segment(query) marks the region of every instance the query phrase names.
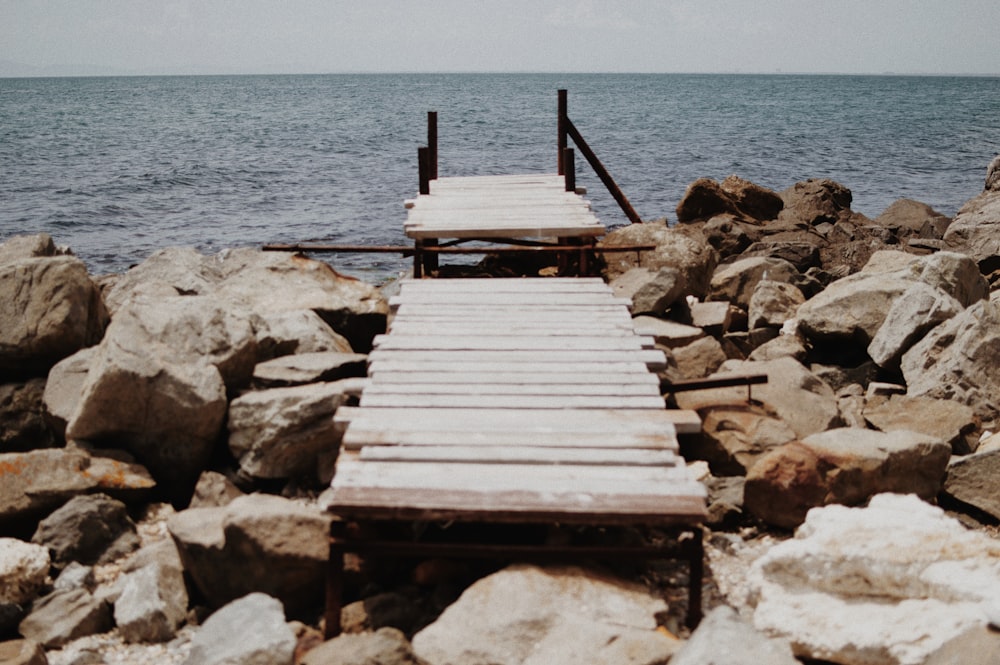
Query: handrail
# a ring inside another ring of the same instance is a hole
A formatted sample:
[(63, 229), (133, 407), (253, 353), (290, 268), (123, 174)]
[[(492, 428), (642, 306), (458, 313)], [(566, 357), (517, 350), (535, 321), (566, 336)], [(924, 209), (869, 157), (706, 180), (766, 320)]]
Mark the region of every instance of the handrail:
[(642, 219), (634, 209), (625, 195), (569, 118), (568, 115), (567, 90), (559, 89), (558, 97), (558, 174), (568, 176), (565, 155), (567, 147), (567, 137), (571, 138), (586, 158), (589, 163), (631, 223), (642, 223)]

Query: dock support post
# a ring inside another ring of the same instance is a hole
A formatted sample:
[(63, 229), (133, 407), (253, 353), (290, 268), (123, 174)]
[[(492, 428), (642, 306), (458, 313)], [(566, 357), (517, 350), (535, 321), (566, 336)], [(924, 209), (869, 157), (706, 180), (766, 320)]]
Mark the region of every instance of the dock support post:
[(575, 167), (575, 154), (573, 148), (565, 148), (563, 151), (563, 164), (565, 180), (565, 190), (568, 192), (576, 192)]
[(424, 195), (430, 195), (430, 148), (426, 146), (418, 147), (419, 194)]
[(437, 117), (437, 112), (433, 111), (429, 111), (427, 115), (427, 124), (429, 159), (429, 165), (428, 180), (436, 180), (438, 177), (438, 140)]
[(564, 151), (567, 147), (567, 130), (568, 111), (567, 90), (561, 88), (558, 92), (558, 169), (557, 173), (560, 175), (565, 175)]
[(324, 619), (324, 638), (328, 640), (338, 636), (342, 631), (341, 614), (343, 602), (344, 550), (343, 544), (347, 526), (339, 520), (335, 520), (331, 523), (329, 538), (329, 558), (327, 570), (326, 589), (326, 599)]

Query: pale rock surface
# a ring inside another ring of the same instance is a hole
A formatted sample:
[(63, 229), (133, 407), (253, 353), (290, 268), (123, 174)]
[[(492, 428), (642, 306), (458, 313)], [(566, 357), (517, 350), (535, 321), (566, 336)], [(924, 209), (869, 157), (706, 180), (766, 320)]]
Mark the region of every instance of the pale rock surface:
[(879, 328), (867, 350), (870, 357), (881, 367), (896, 368), (903, 354), (928, 331), (938, 324), (951, 318), (962, 311), (963, 307), (955, 298), (922, 282), (918, 282), (912, 285), (897, 298), (892, 303), (884, 321)]
[[(802, 365), (789, 356), (761, 362), (731, 360), (724, 363), (713, 376), (767, 374), (769, 383), (752, 386), (753, 399), (760, 402), (772, 414), (786, 422), (799, 437), (827, 430), (840, 425), (841, 421), (836, 397), (831, 388)], [(679, 408), (698, 410), (706, 414), (713, 406), (746, 404), (747, 388), (735, 387), (677, 393), (676, 398)]]
[(599, 241), (598, 246), (642, 245), (651, 244), (656, 246), (655, 250), (641, 252), (637, 260), (636, 253), (628, 252), (607, 254), (605, 276), (609, 281), (633, 267), (642, 267), (657, 271), (662, 268), (674, 268), (680, 271), (687, 286), (687, 294), (702, 298), (707, 292), (712, 274), (718, 262), (718, 254), (706, 241), (700, 231), (668, 226), (664, 220), (639, 224), (632, 224), (612, 231)]
[(43, 647), (33, 641), (20, 639), (0, 642), (0, 662), (4, 665), (49, 665)]
[(192, 247), (169, 247), (157, 251), (119, 277), (111, 288), (106, 291), (105, 298), (109, 309), (114, 314), (139, 292), (152, 293), (151, 285), (160, 294), (180, 296), (206, 295), (215, 289), (221, 279), (221, 274), (217, 260), (213, 257), (206, 257)]
[(308, 652), (301, 661), (301, 665), (423, 665), (414, 654), (411, 646), (402, 632), (393, 628), (382, 628), (374, 632), (359, 634), (345, 634), (324, 643)]
[(252, 593), (228, 604), (209, 617), (193, 636), (190, 652), (183, 665), (291, 665), (296, 644), (295, 634), (287, 623), (280, 601), (261, 593)]
[(803, 341), (797, 334), (779, 334), (777, 337), (755, 348), (750, 354), (747, 359), (751, 361), (760, 362), (775, 360), (779, 358), (789, 357), (801, 363), (805, 362), (808, 351)]
[(211, 471), (204, 471), (199, 477), (189, 507), (193, 508), (214, 507), (220, 507), (245, 494), (223, 474)]
[(18, 235), (10, 237), (0, 244), (0, 265), (14, 262), (22, 259), (55, 256), (59, 253), (50, 235), (45, 233), (30, 235)]
[(23, 605), (34, 599), (44, 587), (49, 574), (50, 558), (47, 548), (39, 545), (24, 542), (17, 538), (0, 538), (0, 605), (7, 604)]
[(82, 348), (96, 344), (101, 338), (108, 323), (108, 315), (99, 290), (90, 278), (82, 261), (70, 255), (21, 259), (0, 265), (0, 372), (24, 376), (45, 375), (52, 365)]
[(85, 382), (98, 347), (87, 347), (60, 361), (49, 372), (43, 395), (43, 401), (46, 411), (47, 420), (60, 436), (64, 437), (67, 423), (77, 408)]
[(751, 299), (758, 284), (762, 281), (792, 282), (800, 272), (790, 263), (781, 259), (766, 257), (751, 257), (718, 267), (712, 276), (708, 299), (728, 301), (744, 310), (749, 309)]
[(685, 346), (705, 336), (705, 332), (700, 328), (650, 316), (641, 315), (633, 318), (633, 327), (637, 335), (653, 337), (656, 344), (670, 349)]
[(885, 494), (874, 497), (867, 508), (828, 507), (812, 510), (793, 539), (774, 546), (753, 564), (748, 575), (755, 607), (753, 621), (757, 629), (790, 642), (795, 655), (848, 665), (921, 665), (955, 638), (987, 624), (986, 606), (1000, 596), (1000, 542), (976, 531), (969, 531), (941, 510), (912, 496)]
[(748, 325), (751, 330), (762, 327), (782, 327), (786, 321), (794, 318), (798, 307), (805, 301), (803, 294), (796, 286), (790, 283), (771, 279), (759, 281), (753, 291), (748, 308)]
[(1000, 372), (996, 372), (1000, 364), (1000, 301), (983, 300), (973, 305), (935, 328), (903, 355), (901, 366), (907, 385), (909, 395), (949, 399), (971, 406), (987, 427), (1000, 419)]
[(224, 507), (187, 509), (169, 518), (167, 527), (178, 548), (185, 570), (210, 606), (218, 607), (249, 593), (259, 591), (280, 599), (292, 614), (317, 605), (322, 597), (328, 557), (328, 536), (330, 517), (319, 508), (270, 495), (254, 494), (237, 498)]
[(887, 433), (855, 428), (840, 428), (818, 433), (776, 448), (758, 460), (747, 475), (744, 497), (745, 509), (770, 524), (787, 528), (798, 526), (811, 508), (835, 503), (857, 505), (882, 492), (913, 493), (931, 501), (940, 491), (951, 452), (950, 446), (941, 439), (903, 429)]
[(643, 587), (576, 568), (542, 568), (518, 564), (476, 582), (432, 624), (413, 637), (413, 649), (417, 656), (431, 663), (489, 663), (497, 665), (555, 665), (580, 663), (626, 665), (632, 663), (657, 664), (667, 661), (680, 644), (656, 630), (655, 615), (667, 609), (663, 601), (652, 597)]
[(796, 433), (787, 423), (760, 406), (733, 403), (714, 406), (704, 411), (701, 435), (687, 442), (685, 455), (686, 459), (701, 459), (709, 462), (714, 473), (718, 475), (745, 475), (763, 455), (775, 448), (796, 439)]
[(130, 573), (126, 576), (122, 592), (114, 606), (115, 622), (125, 642), (164, 642), (173, 638), (179, 625), (183, 622), (187, 614), (188, 596), (180, 567), (165, 566), (155, 562)]
[(863, 413), (865, 419), (872, 427), (885, 432), (897, 430), (907, 430), (924, 433), (949, 443), (955, 452), (960, 453), (968, 452), (964, 436), (974, 430), (976, 426), (975, 416), (972, 408), (954, 401), (924, 397), (915, 397), (907, 395), (890, 395), (887, 401), (876, 400), (865, 407)]
[(71, 641), (81, 637), (110, 630), (113, 624), (110, 610), (106, 603), (95, 598), (84, 588), (69, 591), (52, 593), (34, 603), (28, 616), (20, 623), (19, 630), (22, 636), (51, 649), (60, 647)]
[(995, 261), (1000, 252), (1000, 191), (984, 191), (983, 193), (967, 202), (958, 212), (942, 238), (953, 250), (967, 254), (979, 264), (990, 261)]
[(291, 311), (267, 312), (258, 315), (257, 338), (261, 358), (278, 357), (290, 354), (304, 354), (330, 352), (352, 353), (350, 342), (342, 335), (336, 332), (313, 310), (293, 310)]
[(32, 538), (32, 542), (47, 547), (53, 560), (58, 563), (76, 561), (87, 564), (110, 562), (138, 548), (140, 544), (136, 526), (128, 514), (126, 504), (102, 494), (88, 494), (74, 497), (41, 521)]
[(779, 665), (799, 665), (787, 641), (771, 638), (759, 632), (747, 621), (739, 616), (732, 608), (722, 605), (709, 613), (679, 651), (670, 660), (670, 665)]
[(944, 487), (944, 492), (955, 499), (972, 506), (990, 515), (996, 519), (1000, 519), (1000, 483), (996, 482), (1000, 475), (1000, 448), (998, 448), (954, 458), (948, 466), (948, 472)]
[(255, 385), (263, 387), (280, 387), (322, 382), (329, 382), (348, 377), (362, 377), (367, 375), (366, 355), (333, 351), (328, 352), (298, 353), (277, 358), (257, 364), (254, 369), (253, 380)]
[(282, 478), (308, 475), (317, 476), (319, 455), (337, 449), (341, 434), (334, 423), (333, 415), (344, 399), (344, 385), (340, 382), (324, 382), (250, 392), (230, 402), (228, 419), (229, 449), (239, 462), (242, 471), (251, 476), (263, 478)]
[(609, 284), (616, 297), (631, 299), (630, 311), (634, 314), (646, 314), (661, 315), (672, 305), (686, 295), (687, 287), (682, 274), (676, 268), (666, 267), (655, 270), (636, 266), (611, 280)]
[(718, 340), (713, 337), (704, 336), (685, 346), (672, 349), (672, 353), (678, 372), (683, 379), (693, 379), (702, 378), (716, 371), (727, 359), (726, 354)]

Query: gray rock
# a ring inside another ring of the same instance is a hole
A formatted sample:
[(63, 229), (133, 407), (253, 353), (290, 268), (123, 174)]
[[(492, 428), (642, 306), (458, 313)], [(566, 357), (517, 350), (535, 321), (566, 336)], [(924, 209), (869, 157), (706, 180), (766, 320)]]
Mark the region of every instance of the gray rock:
[(40, 233), (35, 235), (22, 235), (12, 236), (0, 244), (0, 265), (11, 263), (24, 259), (55, 256), (59, 253), (50, 235), (46, 233)]
[(337, 333), (313, 310), (294, 310), (292, 311), (266, 312), (259, 314), (259, 325), (257, 329), (257, 338), (261, 358), (279, 357), (292, 354), (331, 353), (353, 353), (350, 343), (344, 336)]
[(637, 335), (652, 337), (656, 344), (670, 349), (685, 346), (705, 336), (704, 329), (654, 317), (641, 315), (633, 318), (633, 327)]
[(610, 284), (615, 296), (632, 300), (630, 310), (633, 314), (645, 314), (658, 315), (663, 314), (672, 305), (686, 295), (687, 287), (682, 274), (676, 268), (666, 267), (656, 270), (637, 267), (629, 270), (611, 280)]
[(692, 325), (714, 335), (720, 335), (727, 332), (730, 328), (733, 314), (731, 305), (727, 302), (698, 302), (690, 305), (690, 313)]
[(140, 494), (154, 487), (155, 483), (146, 470), (138, 465), (100, 457), (94, 457), (84, 450), (69, 448), (65, 449), (50, 449), (19, 453), (0, 454), (0, 523), (33, 519), (53, 510), (75, 496), (94, 491), (127, 494)]
[(927, 239), (941, 239), (952, 220), (924, 203), (910, 199), (901, 199), (894, 202), (880, 215), (874, 220), (876, 225), (893, 231), (897, 238), (902, 241), (914, 236)]
[(712, 337), (703, 337), (685, 346), (673, 349), (673, 355), (678, 371), (683, 378), (689, 379), (702, 378), (716, 371), (727, 359), (725, 352), (718, 340)]
[(881, 492), (913, 494), (928, 500), (933, 499), (941, 489), (951, 450), (947, 443), (927, 435), (901, 430), (886, 433), (854, 428), (840, 428), (812, 435), (774, 449), (759, 460), (748, 472), (744, 496), (744, 508), (750, 513), (775, 526), (792, 529), (802, 523), (811, 508), (832, 504), (859, 505)]
[(880, 367), (896, 368), (903, 354), (930, 329), (955, 315), (962, 310), (961, 304), (955, 299), (942, 291), (921, 282), (913, 284), (892, 303), (885, 319), (868, 347), (868, 354)]
[(96, 599), (83, 588), (70, 591), (53, 593), (35, 602), (28, 616), (20, 623), (19, 630), (22, 636), (49, 649), (58, 648), (73, 640), (89, 635), (109, 631), (113, 626), (110, 609), (105, 603)]
[(194, 636), (192, 640), (191, 650), (183, 665), (291, 665), (296, 644), (295, 634), (286, 622), (281, 602), (262, 593), (253, 593), (232, 602), (220, 609), (207, 619)]
[(418, 624), (425, 609), (419, 598), (408, 596), (395, 592), (383, 592), (343, 606), (341, 614), (341, 626), (344, 633), (357, 633), (376, 630), (387, 627), (410, 633)]
[[(774, 415), (784, 421), (800, 437), (838, 427), (841, 422), (835, 394), (829, 386), (792, 358), (786, 357), (762, 362), (727, 360), (713, 376), (767, 374), (769, 383), (752, 386), (752, 396)], [(701, 411), (722, 405), (745, 405), (747, 394), (745, 386), (678, 393), (676, 399), (679, 407)]]
[(965, 204), (958, 212), (943, 238), (951, 249), (966, 254), (982, 267), (987, 263), (996, 262), (996, 258), (1000, 253), (1000, 194), (996, 191), (986, 191)]
[(767, 452), (796, 438), (796, 433), (787, 423), (760, 407), (743, 403), (723, 403), (699, 410), (703, 421), (701, 434), (686, 442), (685, 457), (689, 459), (701, 459), (709, 462), (714, 473), (721, 475), (744, 475)]
[(749, 307), (752, 296), (759, 282), (766, 280), (789, 283), (800, 273), (793, 265), (781, 259), (765, 257), (753, 257), (743, 259), (718, 267), (712, 276), (708, 299), (727, 301), (746, 311)]
[(838, 221), (844, 213), (849, 213), (853, 197), (851, 190), (829, 179), (809, 179), (798, 183), (779, 193), (784, 205), (778, 216), (779, 220), (785, 222), (801, 222), (811, 227), (824, 223), (832, 224)]
[(903, 356), (901, 366), (909, 395), (953, 400), (970, 406), (985, 425), (1000, 420), (1000, 403), (995, 399), (1000, 392), (1000, 374), (995, 370), (1000, 364), (1000, 302), (980, 301), (932, 330)]
[(92, 282), (83, 263), (74, 257), (59, 256), (24, 259), (0, 265), (0, 371), (11, 376), (42, 376), (59, 360), (99, 341), (108, 322), (108, 314), (97, 286)]
[(47, 582), (50, 564), (50, 558), (47, 548), (24, 542), (16, 538), (0, 538), (0, 605), (25, 605), (37, 597)]
[(42, 397), (46, 383), (44, 379), (32, 379), (22, 383), (0, 384), (0, 452), (25, 451), (40, 448), (46, 448), (55, 445), (55, 439), (46, 421)]
[(328, 534), (330, 518), (319, 509), (274, 496), (257, 494), (240, 497), (223, 507), (190, 509), (177, 513), (168, 520), (167, 526), (178, 548), (185, 570), (198, 590), (212, 607), (219, 607), (248, 593), (259, 591), (280, 599), (293, 615), (315, 606), (322, 600), (328, 556)]
[(797, 309), (805, 300), (801, 291), (791, 283), (770, 279), (758, 281), (749, 302), (748, 313), (749, 317), (748, 324), (750, 329), (765, 327), (771, 327), (780, 328), (787, 321), (795, 317)]
[(284, 478), (310, 475), (316, 478), (319, 455), (337, 449), (341, 433), (335, 425), (333, 415), (344, 398), (344, 387), (339, 381), (257, 391), (244, 394), (230, 403), (228, 420), (229, 449), (239, 462), (242, 471), (251, 476), (263, 478)]
[(977, 427), (973, 410), (969, 407), (954, 401), (904, 395), (891, 395), (888, 400), (875, 402), (866, 406), (863, 413), (866, 420), (873, 428), (886, 432), (897, 430), (908, 430), (923, 433), (946, 442), (958, 453), (968, 452), (965, 437)]
[(655, 614), (666, 609), (662, 600), (654, 599), (644, 588), (578, 568), (557, 568), (543, 569), (531, 566), (513, 566), (476, 582), (432, 624), (413, 637), (413, 649), (418, 657), (432, 663), (478, 663), (540, 665), (576, 664), (581, 663), (625, 665), (631, 663), (655, 664), (666, 662), (679, 644), (656, 630)]
[(419, 665), (423, 663), (414, 654), (411, 646), (402, 632), (393, 628), (382, 628), (372, 633), (358, 634), (345, 634), (324, 643), (308, 652), (301, 661), (301, 665)]
[(709, 178), (699, 178), (688, 185), (675, 211), (679, 222), (683, 224), (706, 220), (719, 215), (739, 215), (740, 211), (734, 197), (723, 189), (722, 185), (716, 181)]
[(0, 662), (4, 665), (48, 665), (48, 660), (41, 645), (29, 640), (20, 639), (0, 642)]
[(262, 387), (285, 387), (312, 383), (329, 382), (344, 378), (367, 376), (366, 355), (333, 351), (314, 353), (304, 353), (284, 356), (257, 364), (254, 369), (253, 378), (255, 385)]
[(793, 359), (800, 363), (804, 363), (807, 357), (807, 350), (803, 341), (798, 335), (786, 334), (779, 334), (777, 337), (755, 348), (746, 359), (756, 362), (763, 362), (788, 357)]
[(68, 591), (76, 589), (84, 589), (92, 593), (96, 584), (93, 567), (79, 563), (74, 561), (69, 563), (59, 574), (53, 585), (53, 590), (57, 592), (62, 591)]
[(67, 423), (79, 405), (80, 397), (97, 349), (97, 347), (87, 347), (58, 362), (50, 371), (44, 388), (43, 399), (48, 423), (56, 431), (60, 438), (65, 439), (65, 432)]
[(919, 266), (918, 280), (953, 297), (965, 308), (990, 297), (989, 286), (981, 274), (975, 262), (963, 254), (942, 251), (920, 259)]
[(235, 499), (245, 494), (225, 476), (219, 473), (211, 471), (205, 471), (200, 476), (196, 485), (189, 507), (193, 508), (218, 507), (226, 505)]
[(798, 665), (799, 661), (794, 657), (787, 641), (772, 639), (759, 632), (748, 622), (740, 617), (732, 608), (721, 606), (709, 613), (684, 645), (670, 660), (670, 665), (746, 665), (750, 663), (757, 665)]
[(109, 562), (140, 547), (136, 527), (129, 516), (125, 504), (102, 494), (76, 496), (39, 523), (31, 542), (48, 547), (53, 561), (61, 563), (76, 561), (87, 564)]
[(975, 626), (956, 636), (928, 656), (922, 665), (994, 665), (1000, 653), (1000, 632), (995, 627)]
[(155, 252), (140, 264), (132, 268), (123, 275), (107, 290), (105, 298), (109, 309), (114, 315), (129, 300), (137, 295), (155, 292), (166, 295), (206, 295), (216, 288), (222, 278), (217, 259), (213, 257), (207, 257), (190, 247), (168, 247)]
[(181, 568), (154, 563), (127, 574), (121, 594), (114, 605), (114, 620), (125, 642), (163, 642), (174, 638), (179, 625), (184, 621), (188, 606), (188, 597)]
[(1000, 520), (1000, 487), (996, 481), (1000, 472), (1000, 448), (953, 459), (948, 467), (944, 490), (946, 494), (964, 503), (972, 506)]
[(606, 255), (605, 276), (609, 281), (632, 268), (641, 267), (657, 271), (662, 268), (672, 267), (680, 271), (688, 288), (688, 294), (702, 299), (707, 292), (712, 273), (718, 262), (717, 252), (705, 242), (704, 236), (699, 231), (680, 227), (668, 227), (665, 221), (630, 225), (611, 231), (599, 242), (599, 246), (614, 246), (644, 244), (656, 245), (656, 250), (640, 252), (637, 259), (636, 253), (626, 252)]

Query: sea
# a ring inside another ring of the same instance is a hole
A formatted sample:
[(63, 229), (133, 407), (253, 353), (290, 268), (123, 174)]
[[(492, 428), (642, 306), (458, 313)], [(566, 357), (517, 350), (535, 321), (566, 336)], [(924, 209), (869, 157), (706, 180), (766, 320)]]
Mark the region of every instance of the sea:
[[(853, 210), (875, 218), (897, 198), (917, 199), (950, 216), (982, 190), (986, 167), (1000, 149), (1000, 77), (798, 75), (568, 74), (439, 74), (0, 78), (0, 241), (15, 234), (46, 232), (85, 261), (93, 275), (122, 272), (164, 246), (193, 246), (206, 253), (269, 243), (403, 244), (404, 201), (418, 189), (417, 147), (426, 143), (427, 111), (438, 112), (440, 176), (556, 172), (557, 90), (567, 89), (569, 116), (644, 220), (671, 220), (687, 185), (701, 176), (721, 180), (732, 173), (778, 192), (808, 178), (830, 178), (853, 190)], [(320, 255), (339, 270), (378, 284), (408, 268), (399, 254), (344, 254)], [(577, 183), (586, 187), (596, 215), (611, 229), (628, 221), (578, 152)]]

